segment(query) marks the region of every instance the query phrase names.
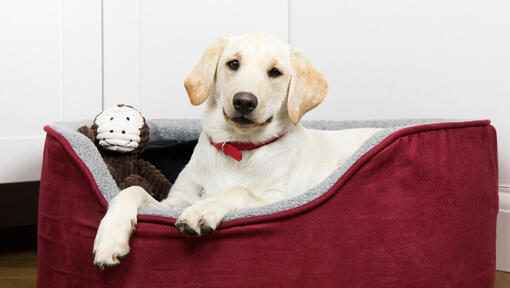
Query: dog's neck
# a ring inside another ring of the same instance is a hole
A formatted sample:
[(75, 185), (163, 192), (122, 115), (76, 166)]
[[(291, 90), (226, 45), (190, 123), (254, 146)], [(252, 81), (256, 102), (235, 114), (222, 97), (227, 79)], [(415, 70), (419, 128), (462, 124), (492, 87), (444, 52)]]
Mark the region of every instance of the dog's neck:
[(238, 161), (242, 161), (242, 151), (255, 149), (272, 143), (278, 140), (281, 136), (269, 140), (265, 142), (256, 143), (246, 142), (222, 142), (216, 143), (211, 140), (211, 144), (220, 151)]

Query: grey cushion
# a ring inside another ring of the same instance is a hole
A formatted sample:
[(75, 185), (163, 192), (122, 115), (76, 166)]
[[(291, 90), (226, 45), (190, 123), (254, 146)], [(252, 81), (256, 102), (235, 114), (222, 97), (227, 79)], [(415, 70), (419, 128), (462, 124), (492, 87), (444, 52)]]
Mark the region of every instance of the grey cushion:
[[(247, 217), (271, 214), (294, 208), (309, 202), (326, 193), (348, 169), (362, 156), (392, 133), (406, 127), (423, 124), (449, 122), (453, 120), (439, 119), (402, 119), (398, 120), (356, 121), (307, 121), (303, 122), (304, 127), (327, 130), (337, 130), (355, 128), (371, 127), (384, 128), (370, 138), (341, 166), (334, 171), (319, 184), (303, 194), (296, 197), (280, 201), (261, 207), (241, 210), (227, 215), (224, 220), (230, 220)], [(93, 124), (91, 119), (86, 121), (64, 122), (56, 122), (50, 126), (66, 138), (76, 153), (88, 168), (105, 199), (109, 202), (119, 191), (95, 145), (87, 138), (76, 131), (80, 126)], [(199, 120), (157, 119), (159, 120), (147, 120), (151, 130), (150, 141), (169, 140), (187, 141), (197, 139), (201, 132), (201, 124)], [(157, 215), (176, 218), (182, 211), (165, 211), (141, 209), (138, 214)]]

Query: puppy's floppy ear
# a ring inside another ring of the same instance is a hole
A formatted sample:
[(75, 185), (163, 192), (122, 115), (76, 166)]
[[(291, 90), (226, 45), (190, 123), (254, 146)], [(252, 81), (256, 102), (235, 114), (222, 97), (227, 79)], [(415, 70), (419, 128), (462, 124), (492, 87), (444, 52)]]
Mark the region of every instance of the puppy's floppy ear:
[(207, 48), (200, 61), (186, 79), (184, 85), (190, 99), (190, 102), (194, 105), (200, 105), (206, 100), (211, 90), (213, 83), (218, 62), (221, 55), (228, 41), (223, 38), (218, 38)]
[(297, 124), (305, 113), (311, 110), (322, 102), (325, 98), (328, 91), (328, 84), (324, 76), (313, 67), (304, 56), (302, 53), (292, 50), (291, 51), (291, 58), (293, 69), (291, 77), (287, 103), (288, 114), (293, 124)]

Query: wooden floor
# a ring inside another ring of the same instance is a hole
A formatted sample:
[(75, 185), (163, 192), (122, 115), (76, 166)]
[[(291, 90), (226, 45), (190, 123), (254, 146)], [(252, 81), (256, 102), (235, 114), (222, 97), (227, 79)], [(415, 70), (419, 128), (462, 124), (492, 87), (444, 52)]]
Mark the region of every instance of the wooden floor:
[(510, 288), (510, 273), (496, 271), (495, 283), (494, 287), (497, 288)]
[[(13, 288), (36, 287), (37, 267), (37, 260), (36, 243), (34, 231), (26, 230), (28, 231), (22, 231), (24, 237), (16, 238), (16, 242), (6, 243), (1, 240), (0, 247), (1, 247), (0, 254), (0, 288)], [(510, 273), (496, 271), (495, 288), (510, 288)], [(8, 239), (4, 237), (6, 233), (0, 233), (0, 239)], [(8, 231), (8, 235), (12, 233), (12, 231)]]
[(0, 255), (0, 287), (36, 287), (37, 265), (37, 254), (35, 250), (28, 250), (22, 251), (4, 252)]
[(6, 229), (0, 229), (0, 288), (7, 287), (17, 288), (18, 287), (36, 287), (37, 267), (37, 254), (36, 250), (37, 244), (37, 228), (33, 226)]

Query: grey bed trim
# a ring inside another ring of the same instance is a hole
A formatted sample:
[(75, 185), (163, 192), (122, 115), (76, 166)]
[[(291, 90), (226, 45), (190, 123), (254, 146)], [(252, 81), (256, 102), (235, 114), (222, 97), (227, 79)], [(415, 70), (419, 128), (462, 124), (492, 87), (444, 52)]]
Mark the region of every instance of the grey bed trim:
[[(223, 221), (255, 216), (266, 215), (288, 210), (305, 204), (317, 198), (329, 190), (346, 171), (362, 156), (395, 131), (412, 126), (424, 124), (448, 122), (459, 122), (463, 120), (432, 119), (401, 119), (395, 120), (353, 121), (307, 121), (303, 122), (304, 127), (327, 130), (338, 130), (355, 128), (370, 127), (385, 128), (370, 138), (341, 166), (334, 171), (325, 179), (321, 183), (299, 196), (276, 202), (260, 207), (241, 210), (227, 215)], [(102, 194), (108, 202), (120, 192), (109, 172), (97, 149), (89, 139), (76, 131), (80, 126), (93, 124), (91, 119), (85, 121), (61, 122), (55, 123), (49, 126), (66, 138), (75, 152), (82, 160), (91, 173)], [(197, 139), (201, 131), (201, 122), (197, 120), (169, 119), (147, 120), (151, 130), (150, 137), (152, 141), (170, 139), (182, 141)], [(165, 211), (146, 209), (140, 209), (138, 214), (155, 215), (177, 218), (183, 210)]]

